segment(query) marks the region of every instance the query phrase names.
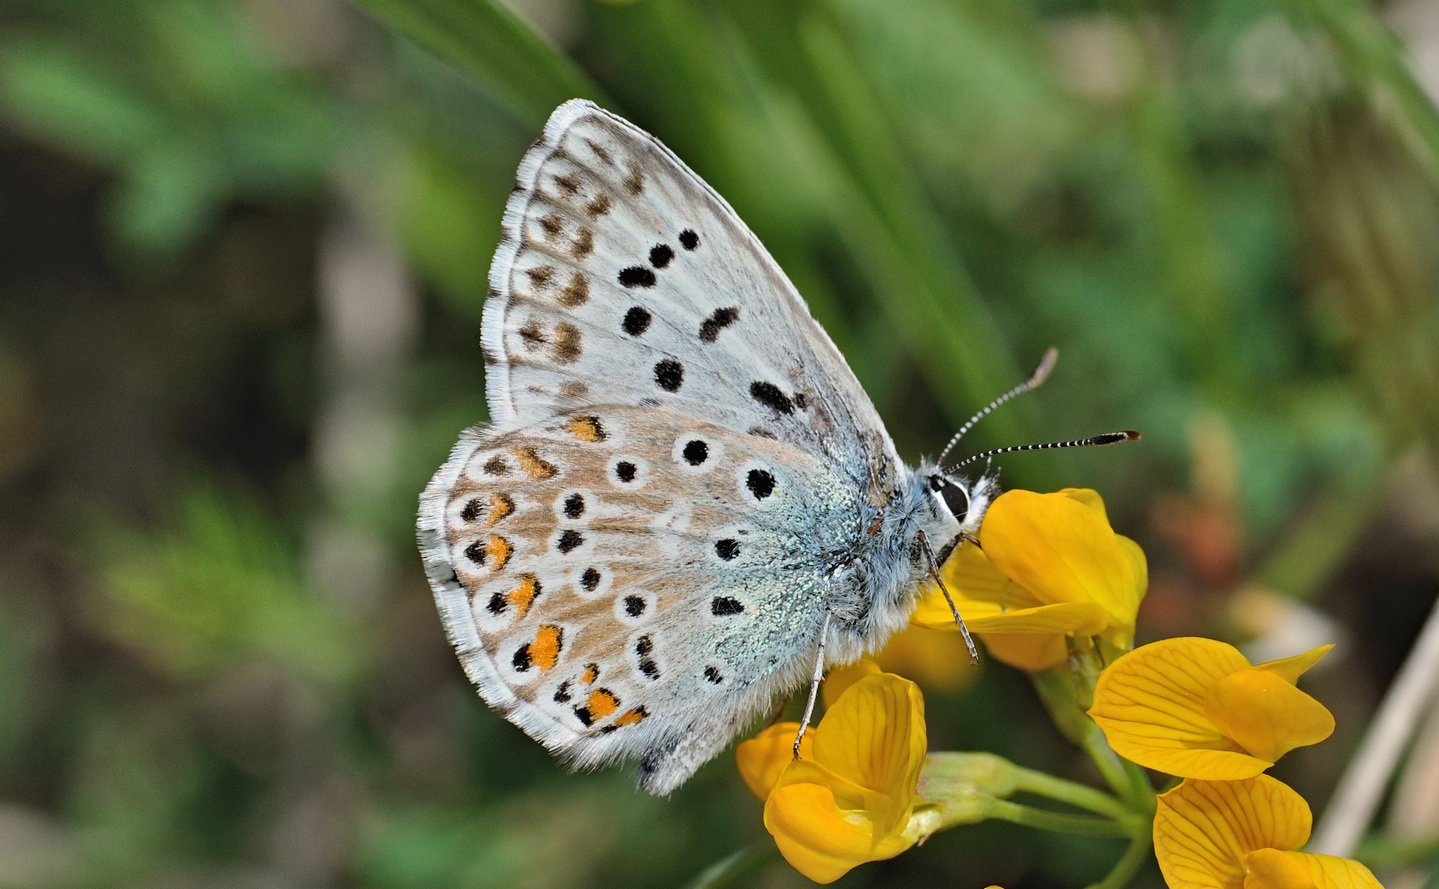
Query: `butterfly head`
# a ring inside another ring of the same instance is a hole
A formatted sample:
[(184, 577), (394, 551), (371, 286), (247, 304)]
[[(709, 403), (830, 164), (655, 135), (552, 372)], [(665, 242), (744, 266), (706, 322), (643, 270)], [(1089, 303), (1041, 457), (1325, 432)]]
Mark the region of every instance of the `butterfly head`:
[(993, 475), (982, 475), (972, 480), (954, 477), (934, 467), (925, 476), (928, 489), (941, 515), (952, 517), (958, 526), (956, 537), (967, 535), (972, 536), (977, 533), (985, 512), (992, 500), (998, 493), (997, 477)]

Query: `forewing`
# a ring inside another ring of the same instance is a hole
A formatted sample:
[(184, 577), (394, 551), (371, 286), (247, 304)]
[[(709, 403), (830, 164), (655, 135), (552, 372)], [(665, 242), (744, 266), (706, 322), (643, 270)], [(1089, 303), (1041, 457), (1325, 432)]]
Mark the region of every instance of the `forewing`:
[(858, 534), (859, 493), (804, 450), (667, 411), (621, 406), (593, 406), (509, 431), (469, 430), (423, 496), (420, 524), (422, 549), (445, 626), (465, 668), (487, 702), (546, 746), (581, 766), (639, 756), (645, 788), (663, 793), (679, 783), (811, 669), (825, 607), (822, 544)]
[(484, 310), (483, 342), (489, 364), (487, 390), (493, 420), (512, 428), (588, 404), (609, 403), (656, 406), (741, 431), (752, 430), (828, 455), (841, 472), (868, 473), (868, 463), (893, 457), (893, 449), (871, 404), (842, 357), (778, 266), (729, 205), (654, 137), (586, 101), (574, 100), (559, 107), (519, 167), (518, 183), (505, 211), (502, 242), (491, 269), (491, 293)]

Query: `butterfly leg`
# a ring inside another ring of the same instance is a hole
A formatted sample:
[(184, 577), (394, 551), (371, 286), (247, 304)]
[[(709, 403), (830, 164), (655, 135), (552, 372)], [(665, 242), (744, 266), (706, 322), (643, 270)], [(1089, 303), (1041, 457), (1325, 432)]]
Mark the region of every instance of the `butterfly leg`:
[(831, 612), (826, 611), (822, 622), (817, 649), (816, 661), (806, 704), (793, 747), (793, 757), (799, 759), (802, 739), (811, 721), (819, 690), (823, 678), (825, 660), (824, 655), (825, 643), (832, 616)]
[(937, 584), (947, 603), (964, 640), (971, 658), (972, 664), (977, 665), (979, 661), (978, 652), (968, 628), (958, 610), (951, 595), (940, 576), (934, 554), (928, 542), (926, 535), (921, 531), (918, 536), (928, 561), (928, 568), (930, 576)]

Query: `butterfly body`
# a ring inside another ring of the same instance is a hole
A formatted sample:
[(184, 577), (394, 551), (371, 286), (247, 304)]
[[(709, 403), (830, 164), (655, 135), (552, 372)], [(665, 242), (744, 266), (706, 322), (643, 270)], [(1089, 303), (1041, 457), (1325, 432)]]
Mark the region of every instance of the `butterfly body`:
[(482, 330), (491, 424), (467, 430), (422, 496), (418, 528), (426, 568), (446, 629), (468, 674), (489, 704), (564, 759), (583, 767), (637, 757), (642, 788), (659, 795), (673, 790), (755, 718), (809, 678), (822, 646), (824, 665), (845, 664), (877, 649), (905, 624), (928, 570), (924, 541), (939, 548), (976, 529), (991, 491), (988, 479), (966, 487), (961, 511), (935, 492), (936, 467), (906, 468), (856, 379), (791, 285), (730, 207), (653, 137), (585, 101), (561, 105), (521, 164), (492, 271)]

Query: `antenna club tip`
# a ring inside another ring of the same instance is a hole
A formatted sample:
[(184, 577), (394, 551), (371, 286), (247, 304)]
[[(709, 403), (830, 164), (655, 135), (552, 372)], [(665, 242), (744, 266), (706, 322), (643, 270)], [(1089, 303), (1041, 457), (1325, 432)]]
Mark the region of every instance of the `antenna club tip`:
[(1117, 443), (1136, 441), (1140, 440), (1142, 437), (1138, 431), (1130, 430), (1125, 430), (1102, 434), (1091, 439), (1094, 445), (1105, 445)]
[(1047, 348), (1038, 365), (1032, 373), (1026, 383), (1029, 388), (1033, 388), (1042, 384), (1048, 377), (1056, 365), (1058, 356), (1058, 349), (1052, 346)]

